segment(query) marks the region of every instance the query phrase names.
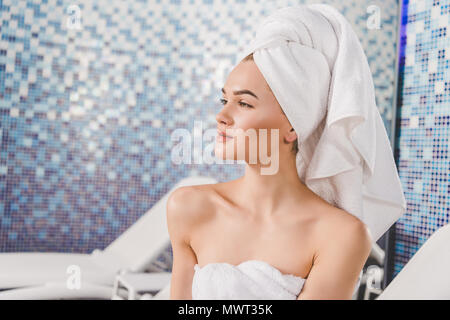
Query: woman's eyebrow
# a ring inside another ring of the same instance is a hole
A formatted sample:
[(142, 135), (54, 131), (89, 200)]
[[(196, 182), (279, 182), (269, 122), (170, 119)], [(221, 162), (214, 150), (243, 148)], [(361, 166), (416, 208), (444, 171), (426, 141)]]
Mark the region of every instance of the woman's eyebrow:
[[(240, 95), (247, 94), (251, 95), (257, 99), (259, 99), (252, 91), (245, 89), (241, 90), (233, 91), (233, 94), (236, 95)], [(224, 94), (226, 94), (226, 92), (224, 88), (221, 89)]]

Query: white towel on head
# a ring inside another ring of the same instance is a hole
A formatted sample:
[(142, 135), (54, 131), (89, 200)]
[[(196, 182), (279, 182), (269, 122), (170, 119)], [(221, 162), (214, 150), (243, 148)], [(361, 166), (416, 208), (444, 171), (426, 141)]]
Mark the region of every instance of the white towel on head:
[(335, 8), (325, 4), (313, 4), (285, 7), (277, 10), (263, 20), (256, 31), (256, 36), (245, 50), (238, 62), (252, 52), (255, 63), (267, 82), (298, 136), (299, 150), (296, 158), (299, 177), (310, 189), (331, 204), (356, 216), (368, 226), (375, 243), (406, 210), (406, 202), (388, 136), (376, 104), (373, 81), (368, 62), (358, 38), (348, 21)]

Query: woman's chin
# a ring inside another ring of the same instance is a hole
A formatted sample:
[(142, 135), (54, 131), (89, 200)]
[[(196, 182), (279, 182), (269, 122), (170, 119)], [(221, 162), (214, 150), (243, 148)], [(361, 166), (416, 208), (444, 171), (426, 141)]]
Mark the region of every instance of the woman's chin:
[(223, 151), (217, 148), (214, 151), (214, 156), (219, 160), (226, 160), (226, 159), (225, 155)]
[(235, 160), (232, 154), (228, 155), (229, 154), (225, 154), (225, 148), (222, 148), (222, 144), (218, 143), (216, 146), (216, 148), (214, 150), (214, 156), (219, 160), (225, 161), (228, 160)]

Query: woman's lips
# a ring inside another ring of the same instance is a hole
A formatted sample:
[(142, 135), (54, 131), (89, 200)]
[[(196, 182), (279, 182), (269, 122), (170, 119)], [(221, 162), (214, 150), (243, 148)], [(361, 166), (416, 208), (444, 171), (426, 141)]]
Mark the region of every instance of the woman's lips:
[(221, 142), (223, 142), (229, 139), (230, 139), (234, 138), (230, 136), (227, 136), (223, 133), (219, 131), (218, 132), (218, 133), (216, 137), (216, 141)]

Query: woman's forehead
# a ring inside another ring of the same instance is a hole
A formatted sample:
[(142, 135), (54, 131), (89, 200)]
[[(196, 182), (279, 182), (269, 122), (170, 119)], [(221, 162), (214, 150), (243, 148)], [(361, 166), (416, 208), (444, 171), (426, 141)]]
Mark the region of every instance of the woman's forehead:
[(251, 60), (239, 63), (230, 73), (224, 86), (225, 90), (227, 90), (227, 94), (229, 93), (228, 91), (242, 90), (246, 89), (251, 91), (257, 95), (260, 100), (267, 98), (267, 95), (273, 95), (271, 90), (265, 79), (254, 62)]

